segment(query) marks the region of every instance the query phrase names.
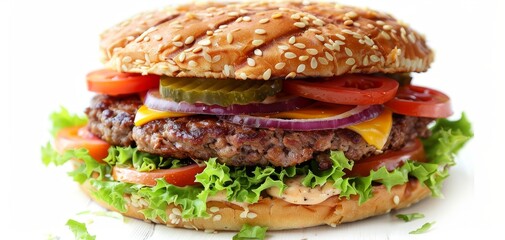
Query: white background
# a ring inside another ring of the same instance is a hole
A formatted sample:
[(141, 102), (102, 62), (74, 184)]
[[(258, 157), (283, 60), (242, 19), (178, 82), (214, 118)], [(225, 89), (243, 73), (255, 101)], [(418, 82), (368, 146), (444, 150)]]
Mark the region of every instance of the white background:
[[(92, 95), (86, 91), (84, 77), (87, 72), (99, 68), (98, 36), (101, 31), (139, 11), (166, 5), (168, 1), (63, 1), (1, 1), (0, 10), (2, 32), (0, 36), (0, 95), (3, 108), (0, 112), (1, 164), (0, 215), (0, 240), (12, 235), (19, 239), (44, 239), (49, 233), (67, 239), (70, 235), (64, 224), (70, 217), (85, 221), (94, 220), (89, 226), (90, 232), (97, 235), (97, 239), (186, 239), (231, 239), (232, 233), (211, 234), (151, 225), (130, 219), (127, 223), (104, 217), (75, 216), (81, 211), (100, 209), (90, 201), (66, 175), (64, 168), (44, 167), (40, 161), (40, 146), (48, 140), (48, 115), (62, 104), (75, 112), (82, 112)], [(445, 199), (429, 199), (401, 213), (422, 212), (427, 216), (423, 219), (408, 223), (397, 220), (392, 214), (333, 228), (323, 227), (287, 232), (268, 232), (272, 239), (433, 239), (479, 236), (489, 232), (497, 233), (503, 230), (504, 223), (503, 192), (504, 158), (500, 151), (503, 145), (505, 89), (503, 72), (505, 52), (505, 5), (503, 1), (410, 1), (390, 0), (384, 1), (349, 0), (340, 2), (369, 7), (392, 13), (426, 35), (430, 46), (436, 51), (436, 61), (428, 72), (415, 76), (414, 83), (442, 90), (451, 96), (456, 115), (465, 110), (474, 124), (475, 137), (461, 153), (444, 188)], [(434, 228), (425, 234), (417, 236), (406, 234), (428, 221), (436, 221)]]

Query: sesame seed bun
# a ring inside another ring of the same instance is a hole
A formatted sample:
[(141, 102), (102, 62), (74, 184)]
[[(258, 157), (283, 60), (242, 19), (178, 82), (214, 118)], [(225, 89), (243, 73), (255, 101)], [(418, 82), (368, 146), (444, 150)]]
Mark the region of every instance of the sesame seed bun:
[[(348, 200), (344, 198), (340, 199), (336, 196), (331, 197), (321, 203), (314, 205), (305, 205), (293, 204), (277, 198), (262, 198), (259, 202), (242, 207), (229, 202), (215, 201), (207, 202), (207, 211), (211, 216), (205, 219), (201, 218), (183, 221), (180, 217), (180, 209), (171, 204), (167, 206), (168, 222), (164, 222), (158, 217), (157, 222), (172, 227), (197, 229), (238, 231), (245, 224), (266, 226), (271, 230), (296, 229), (324, 225), (335, 226), (342, 223), (355, 221), (373, 216), (385, 214), (395, 209), (406, 208), (430, 195), (430, 190), (424, 185), (415, 180), (411, 180), (405, 184), (395, 186), (389, 191), (382, 185), (373, 187), (373, 197), (359, 206), (357, 195)], [(123, 214), (130, 217), (145, 220), (144, 216), (140, 211), (146, 206), (147, 202), (140, 200), (132, 201), (129, 196), (125, 196), (128, 210)], [(106, 203), (95, 198), (91, 193), (93, 189), (88, 182), (80, 186), (89, 196), (102, 206), (110, 210), (116, 211), (118, 210)]]
[(326, 3), (274, 2), (221, 4), (217, 3), (191, 4), (143, 13), (131, 18), (104, 32), (101, 37), (101, 49), (104, 54), (104, 61), (108, 67), (119, 71), (185, 77), (232, 78), (243, 79), (298, 78), (320, 76), (331, 76), (349, 73), (378, 73), (422, 72), (427, 70), (433, 60), (434, 54), (426, 44), (424, 37), (402, 22), (387, 14), (368, 9)]

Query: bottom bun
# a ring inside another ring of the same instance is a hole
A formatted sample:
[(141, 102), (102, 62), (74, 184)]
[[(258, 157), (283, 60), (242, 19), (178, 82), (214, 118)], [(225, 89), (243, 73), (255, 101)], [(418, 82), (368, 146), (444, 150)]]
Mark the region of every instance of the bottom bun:
[[(394, 209), (399, 209), (407, 207), (430, 195), (430, 190), (416, 180), (412, 179), (405, 184), (396, 186), (389, 191), (382, 185), (373, 187), (373, 197), (359, 206), (358, 196), (353, 196), (349, 199), (340, 199), (336, 196), (331, 197), (321, 203), (314, 205), (303, 205), (293, 204), (277, 198), (261, 198), (258, 203), (239, 205), (230, 202), (214, 201), (207, 202), (207, 211), (211, 217), (186, 220), (180, 219), (180, 210), (173, 205), (167, 207), (168, 222), (163, 222), (159, 217), (155, 223), (162, 223), (170, 227), (215, 230), (230, 230), (239, 231), (244, 224), (266, 226), (270, 230), (296, 229), (324, 225), (335, 226), (342, 223), (355, 221), (366, 218), (387, 213)], [(132, 200), (129, 196), (125, 196), (128, 204), (128, 211), (122, 214), (129, 217), (146, 220), (140, 211), (146, 207), (147, 202), (141, 199)], [(90, 184), (86, 183), (80, 186), (93, 199), (102, 206), (110, 210), (116, 211), (118, 210), (106, 203), (95, 198), (91, 193), (93, 189)]]

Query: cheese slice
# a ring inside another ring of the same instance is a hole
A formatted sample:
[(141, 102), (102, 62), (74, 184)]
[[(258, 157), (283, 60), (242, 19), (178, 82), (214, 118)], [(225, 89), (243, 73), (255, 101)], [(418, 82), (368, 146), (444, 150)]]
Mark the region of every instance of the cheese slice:
[[(371, 120), (347, 127), (349, 129), (361, 135), (366, 142), (378, 149), (382, 149), (385, 144), (386, 143), (392, 127), (392, 113), (389, 109), (385, 109), (378, 117)], [(318, 103), (306, 108), (290, 111), (273, 114), (268, 117), (297, 119), (322, 118), (334, 116), (352, 109), (352, 106)], [(158, 119), (189, 116), (195, 114), (172, 112), (164, 112), (151, 109), (143, 105), (138, 110), (134, 120), (135, 126), (140, 126), (148, 122)]]
[(385, 144), (386, 143), (391, 130), (393, 121), (392, 114), (391, 110), (386, 108), (379, 116), (373, 119), (355, 125), (349, 126), (347, 128), (361, 135), (368, 144), (374, 146), (378, 149), (382, 149)]
[(174, 117), (181, 117), (193, 115), (195, 114), (186, 113), (172, 112), (167, 112), (155, 110), (151, 109), (144, 105), (142, 105), (137, 111), (134, 121), (135, 126), (140, 126), (145, 124), (148, 122), (159, 119), (162, 119)]

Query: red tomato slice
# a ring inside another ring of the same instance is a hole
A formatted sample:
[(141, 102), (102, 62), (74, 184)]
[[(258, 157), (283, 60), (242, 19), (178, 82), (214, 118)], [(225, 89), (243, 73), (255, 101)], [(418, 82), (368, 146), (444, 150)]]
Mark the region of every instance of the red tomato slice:
[(169, 183), (181, 187), (195, 184), (195, 175), (202, 172), (205, 168), (205, 166), (200, 166), (196, 164), (193, 164), (185, 167), (170, 169), (162, 169), (146, 172), (141, 172), (136, 170), (132, 168), (122, 168), (115, 166), (112, 170), (112, 175), (115, 180), (130, 183), (140, 184), (148, 186), (156, 186), (156, 179), (163, 178)]
[(438, 118), (446, 118), (453, 114), (451, 107), (450, 98), (443, 93), (433, 89), (411, 85), (400, 87), (395, 98), (384, 104), (394, 112), (405, 115), (421, 117)]
[(88, 73), (87, 78), (88, 90), (95, 92), (109, 95), (113, 95), (128, 94), (142, 92), (146, 91), (152, 88), (157, 88), (159, 85), (159, 81), (160, 77), (157, 75), (143, 75), (136, 73), (124, 73), (118, 72), (111, 70), (106, 69), (102, 69)]
[(394, 98), (399, 85), (397, 81), (386, 77), (355, 74), (350, 74), (341, 76), (323, 79), (297, 80), (287, 80), (283, 82), (283, 89), (287, 92), (296, 95), (324, 102), (351, 105), (361, 105), (382, 104)]
[(59, 131), (56, 136), (55, 141), (55, 146), (58, 152), (62, 153), (67, 150), (71, 149), (75, 149), (84, 148), (88, 150), (91, 157), (92, 157), (99, 162), (103, 162), (103, 160), (108, 154), (108, 150), (110, 146), (108, 143), (100, 139), (89, 132), (86, 126), (79, 126), (75, 127), (71, 127), (65, 128)]
[(399, 150), (386, 152), (380, 155), (376, 155), (365, 159), (353, 162), (355, 163), (351, 171), (346, 172), (346, 176), (353, 177), (362, 176), (364, 177), (370, 175), (370, 170), (377, 170), (382, 167), (385, 166), (388, 171), (392, 171), (397, 168), (403, 165), (406, 160), (410, 160), (422, 162), (426, 162), (424, 147), (419, 139), (418, 139), (408, 144)]

